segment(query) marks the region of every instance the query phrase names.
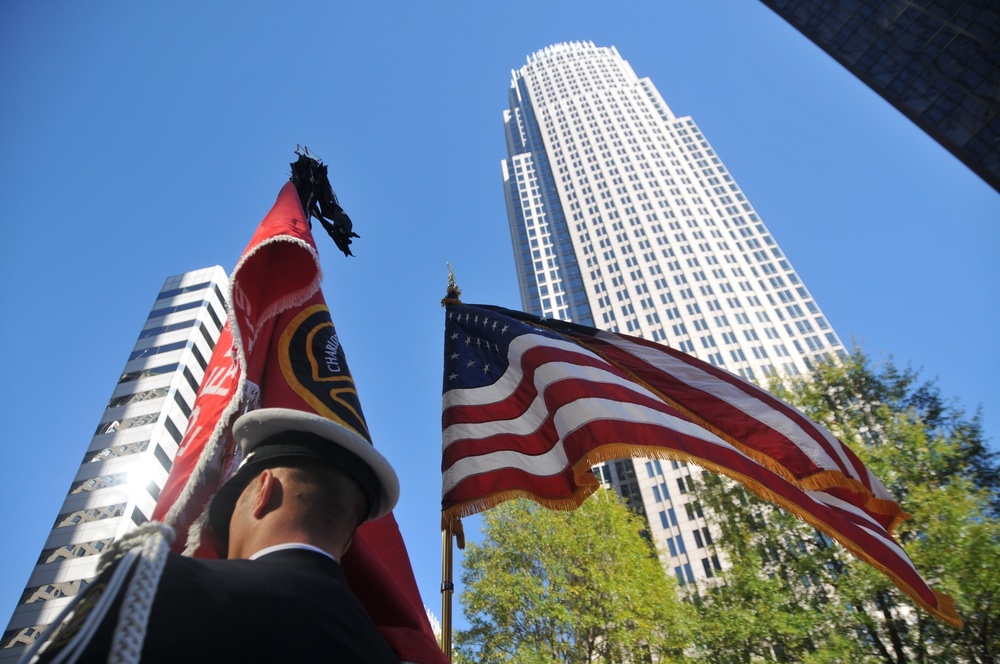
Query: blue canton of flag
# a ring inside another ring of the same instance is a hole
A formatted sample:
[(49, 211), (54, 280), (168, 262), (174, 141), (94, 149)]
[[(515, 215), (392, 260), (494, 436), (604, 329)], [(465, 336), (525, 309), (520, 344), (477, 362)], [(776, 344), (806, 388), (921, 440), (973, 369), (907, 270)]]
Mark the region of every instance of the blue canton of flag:
[(458, 388), (477, 388), (493, 384), (507, 371), (509, 364), (508, 352), (510, 343), (517, 337), (526, 334), (535, 334), (557, 339), (557, 334), (531, 327), (522, 322), (492, 311), (473, 306), (457, 305), (448, 307), (446, 323), (444, 375), (443, 388), (444, 392)]

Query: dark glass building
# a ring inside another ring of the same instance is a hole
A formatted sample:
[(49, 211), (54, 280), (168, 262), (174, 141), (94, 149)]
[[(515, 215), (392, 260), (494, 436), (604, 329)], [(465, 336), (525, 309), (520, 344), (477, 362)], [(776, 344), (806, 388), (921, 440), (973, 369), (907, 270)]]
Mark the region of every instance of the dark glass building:
[(1000, 188), (1000, 4), (996, 0), (761, 0), (919, 126), (999, 192)]

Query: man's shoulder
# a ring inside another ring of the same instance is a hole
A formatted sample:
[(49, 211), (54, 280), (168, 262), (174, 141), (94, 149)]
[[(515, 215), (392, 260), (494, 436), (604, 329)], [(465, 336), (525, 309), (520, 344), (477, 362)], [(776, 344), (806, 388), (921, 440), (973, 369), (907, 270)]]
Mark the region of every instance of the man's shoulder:
[[(170, 556), (165, 568), (151, 618), (144, 655), (160, 651), (173, 652), (180, 643), (190, 644), (208, 657), (218, 659), (263, 658), (273, 662), (279, 651), (289, 661), (321, 661), (333, 648), (344, 655), (342, 661), (394, 661), (387, 646), (356, 597), (351, 593), (335, 561), (324, 555), (302, 550), (281, 550), (254, 560), (209, 560)], [(295, 633), (308, 634), (308, 638), (289, 636), (289, 632), (273, 629), (278, 623), (295, 625)], [(219, 633), (228, 635), (228, 641), (219, 642)]]
[[(269, 578), (293, 584), (297, 582), (317, 584), (330, 583), (346, 584), (343, 572), (338, 563), (331, 558), (308, 551), (298, 550), (284, 550), (271, 553), (254, 560), (202, 559), (171, 554), (164, 568), (160, 585), (164, 593), (184, 592), (190, 587), (207, 589), (228, 587), (237, 588), (247, 585), (261, 588), (260, 580)], [(272, 590), (272, 586), (262, 586)]]

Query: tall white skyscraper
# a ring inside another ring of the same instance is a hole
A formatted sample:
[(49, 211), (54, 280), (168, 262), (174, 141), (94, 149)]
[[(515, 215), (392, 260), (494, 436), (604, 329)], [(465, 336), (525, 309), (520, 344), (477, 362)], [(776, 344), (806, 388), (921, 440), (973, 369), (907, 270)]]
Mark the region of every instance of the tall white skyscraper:
[[(512, 73), (508, 110), (504, 111), (508, 157), (501, 165), (523, 309), (535, 313), (664, 342), (748, 379), (765, 384), (769, 376), (802, 374), (817, 360), (846, 354), (842, 343), (754, 209), (691, 117), (675, 115), (648, 78), (639, 78), (614, 47), (599, 47), (588, 41), (557, 44), (531, 54), (522, 68)], [(636, 459), (607, 463), (599, 469), (605, 480), (648, 517), (652, 537), (682, 585), (712, 576), (725, 564), (714, 551), (712, 535), (692, 490), (690, 475), (701, 471), (683, 464)]]
[(223, 268), (216, 266), (167, 278), (146, 320), (92, 438), (86, 446), (81, 464), (0, 643), (0, 663), (14, 662), (95, 574), (100, 553), (113, 541), (150, 518), (186, 427), (197, 390), (227, 315), (224, 295), (229, 281)]

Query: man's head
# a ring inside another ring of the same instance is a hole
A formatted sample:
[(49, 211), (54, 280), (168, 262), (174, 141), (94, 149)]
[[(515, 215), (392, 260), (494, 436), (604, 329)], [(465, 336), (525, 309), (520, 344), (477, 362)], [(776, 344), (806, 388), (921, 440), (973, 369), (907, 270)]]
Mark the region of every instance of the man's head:
[(352, 522), (354, 527), (365, 520), (378, 518), (390, 512), (398, 498), (398, 481), (390, 465), (365, 438), (333, 421), (315, 414), (286, 409), (258, 409), (239, 418), (233, 426), (234, 437), (242, 449), (244, 458), (237, 473), (220, 488), (209, 509), (209, 523), (223, 542), (229, 539), (230, 522), (238, 505), (244, 506), (247, 494), (253, 493), (258, 503), (256, 510), (267, 516), (276, 505), (300, 508), (306, 513), (297, 517), (283, 511), (283, 519), (294, 518), (329, 527), (333, 515), (320, 513), (337, 508), (337, 523)]
[(368, 497), (356, 481), (336, 466), (322, 462), (301, 462), (295, 459), (288, 459), (280, 465), (265, 469), (252, 478), (240, 495), (230, 517), (227, 556), (231, 558), (245, 558), (257, 551), (276, 543), (291, 542), (308, 543), (327, 551), (339, 559), (348, 547), (358, 526), (365, 521), (369, 512)]

